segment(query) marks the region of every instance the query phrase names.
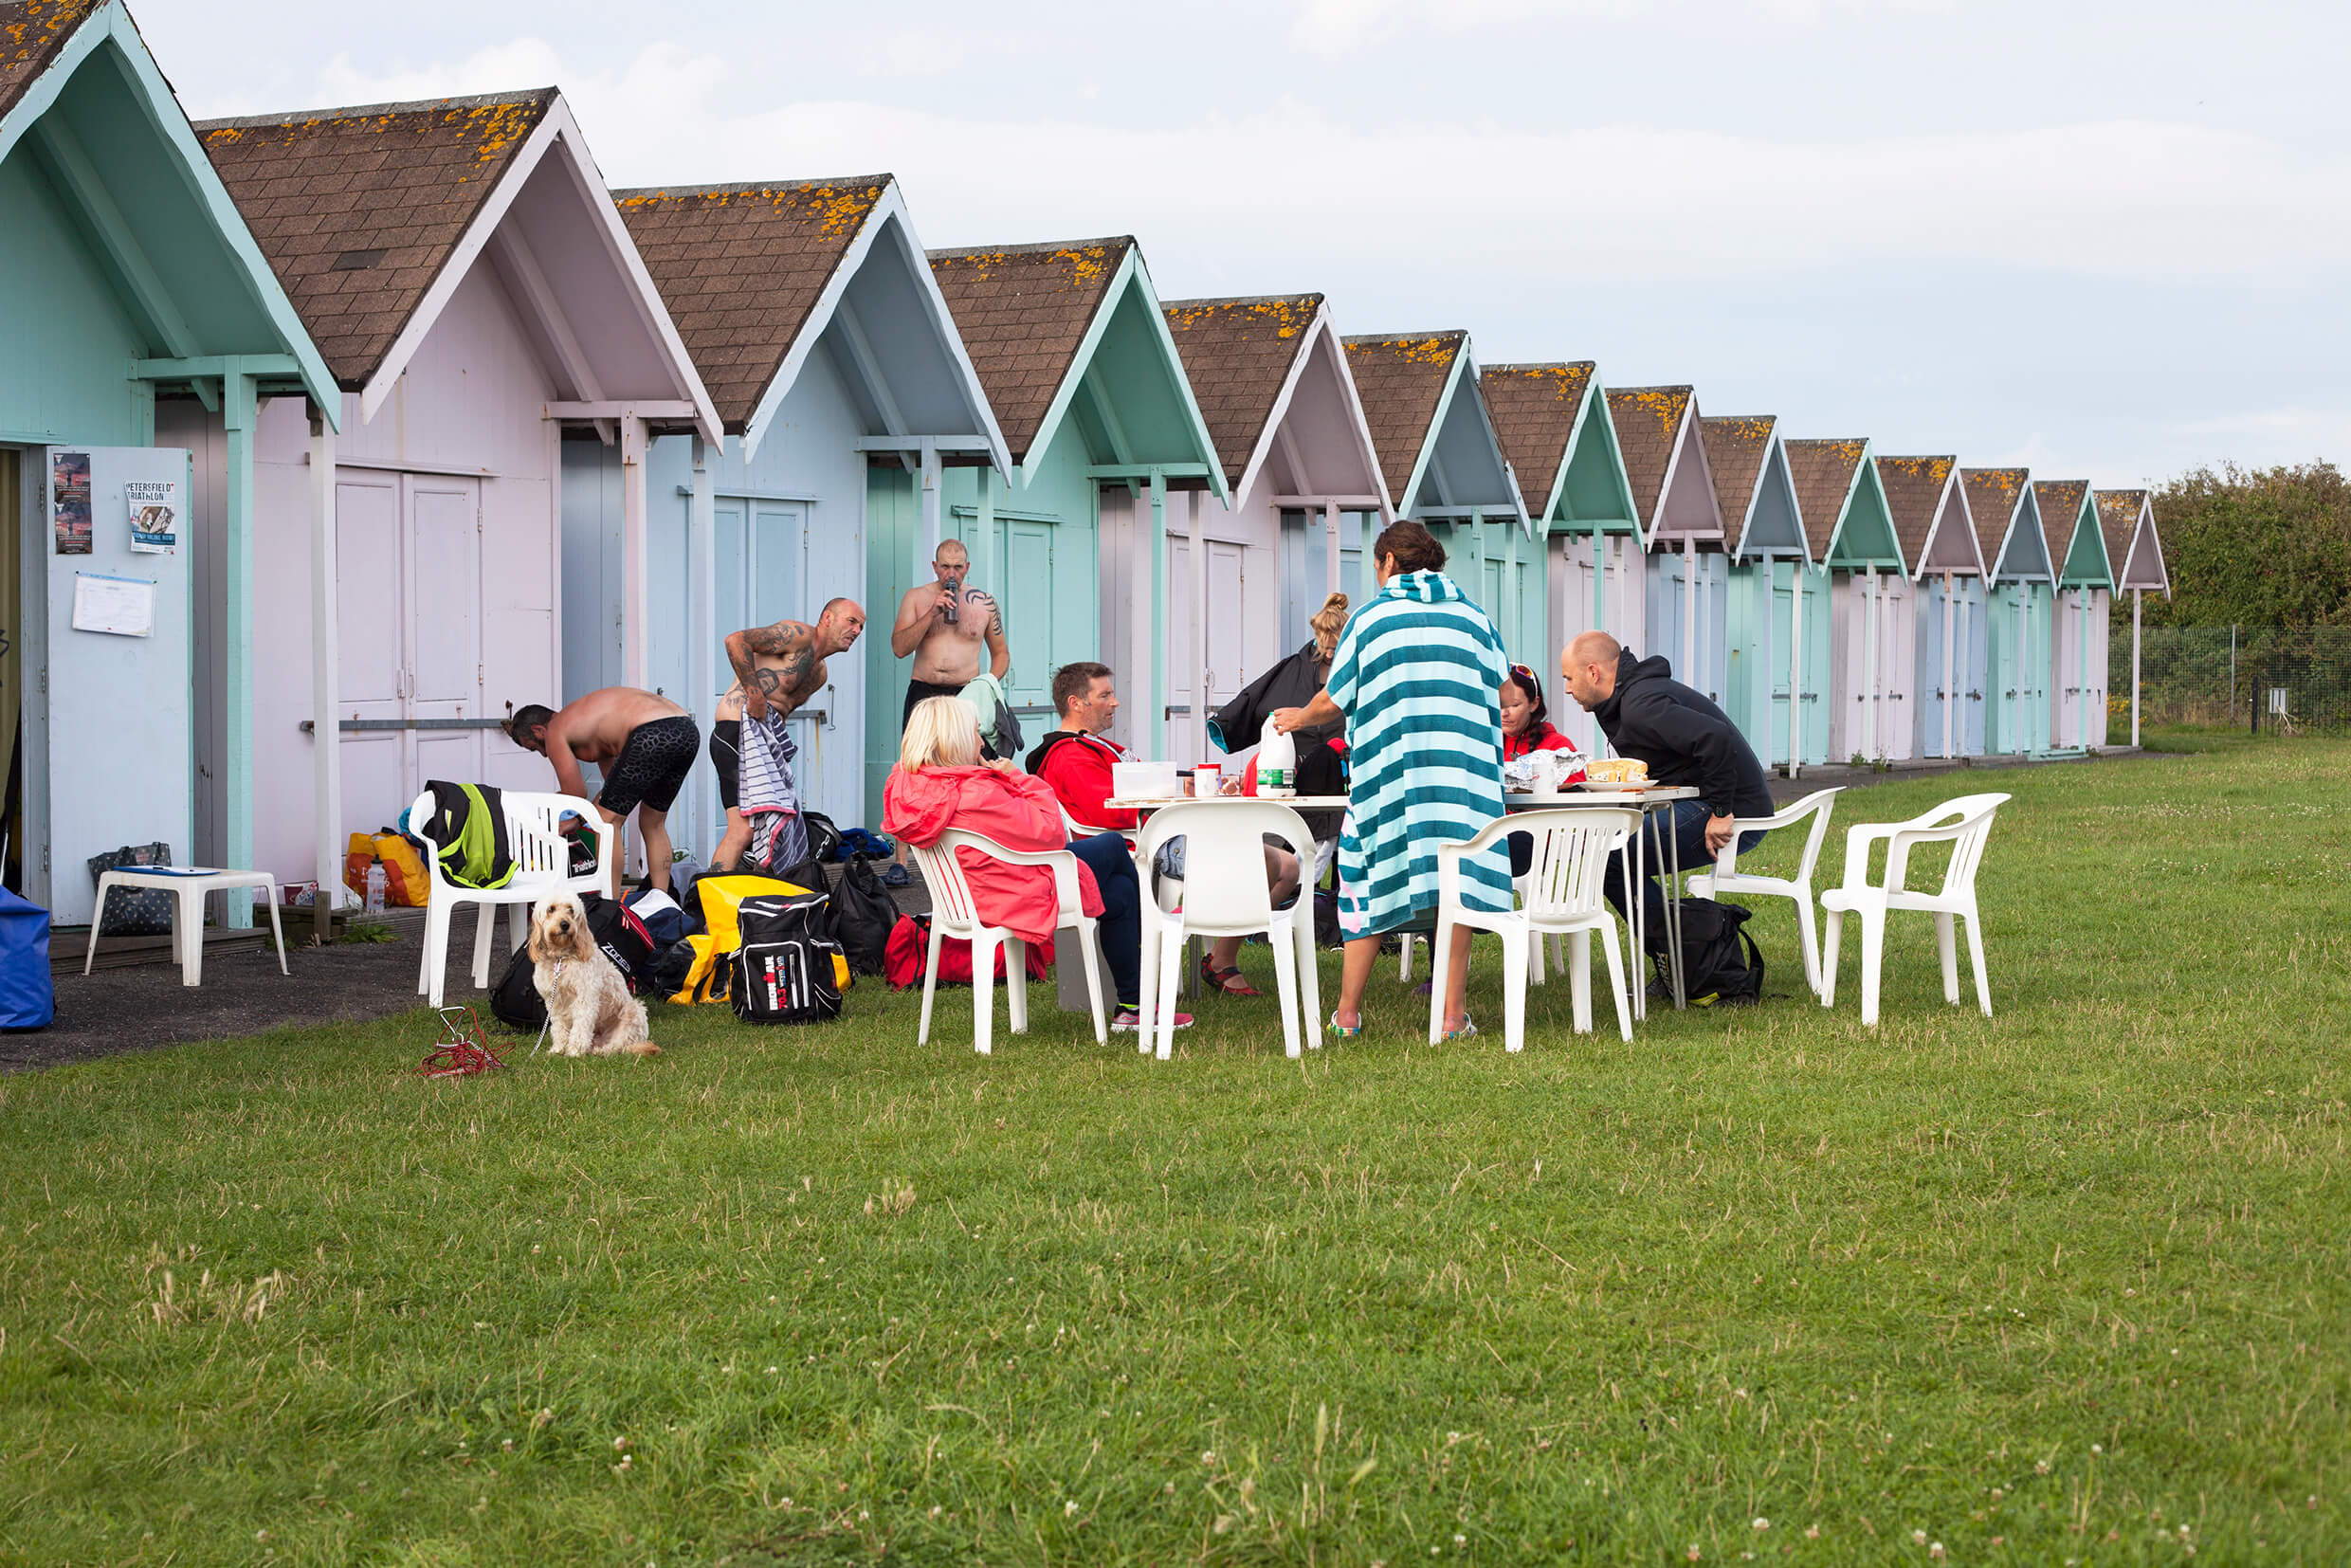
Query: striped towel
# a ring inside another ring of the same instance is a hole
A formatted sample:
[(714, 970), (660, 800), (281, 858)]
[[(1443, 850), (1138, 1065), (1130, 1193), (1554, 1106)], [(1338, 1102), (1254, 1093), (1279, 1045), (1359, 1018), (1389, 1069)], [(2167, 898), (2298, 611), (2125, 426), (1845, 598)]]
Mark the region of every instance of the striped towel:
[[(1397, 574), (1348, 621), (1333, 659), (1326, 690), (1345, 716), (1351, 772), (1350, 802), (1340, 842), (1339, 923), (1348, 938), (1431, 926), (1439, 903), (1436, 847), (1466, 840), (1504, 814), (1498, 691), (1507, 664), (1503, 643), (1489, 617), (1441, 572)], [(1499, 841), (1463, 865), (1462, 901), (1468, 909), (1504, 912), (1514, 906), (1507, 842)]]
[(763, 719), (755, 720), (746, 714), (741, 720), (738, 760), (738, 809), (754, 830), (748, 864), (775, 875), (799, 865), (809, 856), (809, 842), (793, 771), (798, 746), (789, 734), (787, 719), (771, 706)]

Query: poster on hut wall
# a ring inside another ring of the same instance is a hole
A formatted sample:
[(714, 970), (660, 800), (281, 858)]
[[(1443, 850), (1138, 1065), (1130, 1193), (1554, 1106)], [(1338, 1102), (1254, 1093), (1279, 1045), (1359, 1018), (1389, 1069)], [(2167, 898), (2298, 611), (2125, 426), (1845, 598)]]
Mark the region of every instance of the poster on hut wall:
[(131, 481), (123, 484), (130, 529), (130, 548), (134, 553), (169, 554), (175, 553), (180, 487), (176, 483)]
[(51, 456), (50, 501), (56, 555), (90, 555), (93, 548), (91, 492), (91, 457), (88, 451), (57, 450)]

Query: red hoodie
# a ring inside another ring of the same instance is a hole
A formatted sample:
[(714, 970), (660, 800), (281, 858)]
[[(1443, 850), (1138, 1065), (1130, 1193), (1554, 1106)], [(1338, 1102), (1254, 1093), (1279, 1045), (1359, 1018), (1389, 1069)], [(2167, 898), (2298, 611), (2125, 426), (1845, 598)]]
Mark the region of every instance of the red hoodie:
[(1113, 794), (1113, 763), (1132, 757), (1113, 740), (1084, 732), (1058, 732), (1030, 753), (1028, 763), (1030, 772), (1047, 782), (1074, 821), (1088, 828), (1131, 832), (1139, 827), (1139, 813), (1132, 810), (1113, 810), (1103, 804)]
[[(932, 847), (949, 828), (980, 833), (1009, 849), (1032, 853), (1063, 849), (1069, 841), (1057, 798), (1043, 780), (985, 766), (926, 768), (912, 774), (894, 767), (885, 783), (883, 830), (919, 848)], [(967, 848), (957, 850), (957, 861), (971, 888), (978, 918), (1027, 941), (1049, 940), (1060, 920), (1053, 873), (1049, 867), (1007, 865)], [(1080, 863), (1077, 868), (1084, 913), (1098, 917), (1104, 908), (1090, 868)]]

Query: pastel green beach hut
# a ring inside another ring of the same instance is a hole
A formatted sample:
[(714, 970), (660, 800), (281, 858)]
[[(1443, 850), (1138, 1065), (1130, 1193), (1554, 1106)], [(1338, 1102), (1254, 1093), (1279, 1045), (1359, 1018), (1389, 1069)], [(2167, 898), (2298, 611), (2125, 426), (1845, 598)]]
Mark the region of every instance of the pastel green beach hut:
[(1783, 447), (1813, 559), (1830, 576), (1829, 756), (1834, 759), (1893, 760), (1909, 757), (1914, 740), (1915, 635), (1908, 578), (1885, 493), (1866, 438), (1787, 441)]
[[(1170, 535), (1193, 535), (1194, 513), (1229, 500), (1230, 486), (1134, 238), (1122, 237), (930, 251), (930, 264), (1002, 430), (1013, 468), (1009, 481), (983, 467), (955, 466), (942, 474), (944, 514), (935, 525), (965, 540), (973, 557), (972, 583), (1000, 595), (1012, 659), (1008, 689), (1033, 727), (1049, 714), (1049, 680), (1059, 665), (1098, 658), (1117, 670), (1124, 698), (1115, 738), (1149, 757), (1171, 756), (1167, 611), (1173, 596)], [(868, 595), (878, 616), (928, 574), (932, 545), (917, 476), (875, 468), (869, 497)], [(868, 681), (868, 770), (873, 799), (895, 755), (906, 665)]]
[(2021, 757), (2045, 753), (2050, 743), (2051, 708), (2049, 697), (2054, 574), (2032, 484), (2025, 468), (1960, 469), (1960, 476), (1982, 558), (1987, 562), (1989, 584), (1985, 753)]
[(1828, 575), (1813, 566), (1776, 416), (1704, 416), (1700, 423), (1710, 473), (1729, 540), (1725, 614), (1727, 711), (1767, 766), (1784, 767), (1793, 777), (1803, 765), (1821, 763), (1827, 757), (1830, 627)]
[[(632, 648), (643, 648), (645, 679), (709, 720), (733, 679), (720, 647), (730, 631), (786, 619), (813, 623), (832, 597), (869, 598), (876, 548), (902, 556), (918, 544), (900, 531), (900, 491), (937, 505), (949, 464), (1009, 471), (1003, 440), (918, 237), (898, 181), (877, 175), (621, 191), (611, 197), (713, 398), (723, 439), (667, 434), (650, 445), (643, 573), (648, 616), (623, 611), (630, 571), (620, 495), (625, 465), (613, 448), (577, 440), (566, 445), (566, 674), (572, 691), (623, 680)], [(859, 647), (828, 663), (829, 684), (791, 718), (804, 801), (844, 825), (876, 821), (881, 802), (867, 792), (871, 754), (896, 748), (898, 711), (872, 699), (875, 684), (902, 694), (905, 665), (888, 650), (896, 600), (866, 604), (870, 625)], [(678, 840), (706, 848), (723, 828), (715, 770), (697, 768), (682, 804)], [(927, 549), (920, 564), (893, 556), (888, 574), (929, 573)], [(880, 494), (888, 532), (877, 546), (872, 513)]]
[(1541, 549), (1484, 401), (1467, 333), (1447, 332), (1347, 337), (1345, 347), (1396, 517), (1415, 519), (1430, 526), (1448, 550), (1448, 574), (1492, 617), (1514, 662), (1540, 662), (1547, 634)]
[(2106, 744), (2106, 699), (2109, 611), (2115, 578), (2088, 481), (2034, 481), (2034, 490), (2057, 568), (2050, 684), (2052, 747), (2060, 752), (2096, 749)]
[(2144, 593), (2154, 591), (2169, 596), (2171, 590), (2149, 491), (2138, 489), (2093, 492), (2109, 564), (2114, 564), (2116, 591), (2131, 593), (2131, 656), (2129, 680), (2130, 744), (2136, 748), (2141, 742), (2140, 720), (2141, 611)]
[(1955, 457), (1878, 457), (1875, 462), (1908, 567), (1916, 601), (1916, 756), (1947, 758), (1978, 755), (1983, 749), (1983, 694), (1987, 684), (1984, 566)]
[(1594, 361), (1503, 364), (1485, 368), (1480, 387), (1498, 439), (1522, 486), (1538, 541), (1543, 548), (1547, 629), (1528, 663), (1542, 677), (1554, 722), (1589, 755), (1603, 755), (1606, 742), (1594, 720), (1558, 693), (1558, 655), (1570, 639), (1587, 629), (1606, 629), (1631, 642), (1624, 629), (1640, 625), (1645, 596), (1640, 528), (1631, 486)]
[[(1168, 301), (1163, 311), (1216, 447), (1233, 500), (1228, 507), (1197, 509), (1169, 544), (1174, 566), (1168, 636), (1171, 706), (1186, 710), (1174, 733), (1191, 738), (1186, 755), (1202, 760), (1217, 757), (1205, 716), (1311, 635), (1307, 620), (1334, 591), (1361, 595), (1361, 549), (1387, 516), (1390, 503), (1343, 347), (1322, 295), (1309, 294)], [(1236, 753), (1255, 745), (1255, 735), (1223, 738)]]
[[(264, 402), (283, 398), (329, 451), (338, 409), (333, 379), (122, 6), (74, 0), (0, 4), (0, 601), (8, 613), (0, 661), (0, 745), (8, 746), (7, 883), (68, 924), (89, 921), (96, 890), (85, 859), (125, 842), (166, 841), (180, 863), (254, 865), (254, 689), (265, 682), (306, 684), (331, 647), (266, 671), (255, 665), (253, 629), (265, 611), (254, 598), (255, 430)], [(157, 446), (157, 427), (222, 432), (197, 464), (191, 439)], [(197, 736), (208, 728), (221, 738), (200, 775)], [(291, 475), (298, 501), (319, 501)], [(200, 789), (217, 809), (197, 811)]]

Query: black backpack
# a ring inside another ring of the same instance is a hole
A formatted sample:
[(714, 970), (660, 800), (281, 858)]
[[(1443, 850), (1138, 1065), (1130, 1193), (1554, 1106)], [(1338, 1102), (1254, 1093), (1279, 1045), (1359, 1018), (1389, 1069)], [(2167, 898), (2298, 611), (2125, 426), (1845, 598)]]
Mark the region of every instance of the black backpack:
[[(607, 960), (621, 972), (632, 994), (643, 992), (651, 978), (658, 955), (657, 946), (634, 912), (609, 899), (589, 895), (581, 900), (592, 934)], [(505, 970), (493, 988), (490, 999), (491, 1011), (498, 1019), (518, 1030), (536, 1031), (544, 1026), (548, 1015), (535, 984), (535, 968), (526, 941), (513, 952)]]
[(878, 976), (884, 973), (888, 939), (898, 918), (897, 906), (870, 864), (862, 858), (844, 863), (834, 884), (830, 934), (839, 941), (853, 974)]
[[(1760, 1001), (1765, 975), (1765, 962), (1752, 937), (1743, 928), (1753, 912), (1740, 904), (1691, 898), (1679, 901), (1685, 996), (1691, 1005), (1709, 1006), (1721, 1002), (1740, 1003)], [(1670, 994), (1671, 977), (1665, 933), (1661, 928), (1648, 933), (1651, 960), (1658, 982)]]
[(829, 894), (813, 892), (796, 895), (768, 895), (745, 901), (737, 911), (741, 942), (730, 958), (729, 1002), (738, 1019), (749, 1024), (808, 1024), (838, 1018), (849, 972), (840, 945), (829, 937)]

